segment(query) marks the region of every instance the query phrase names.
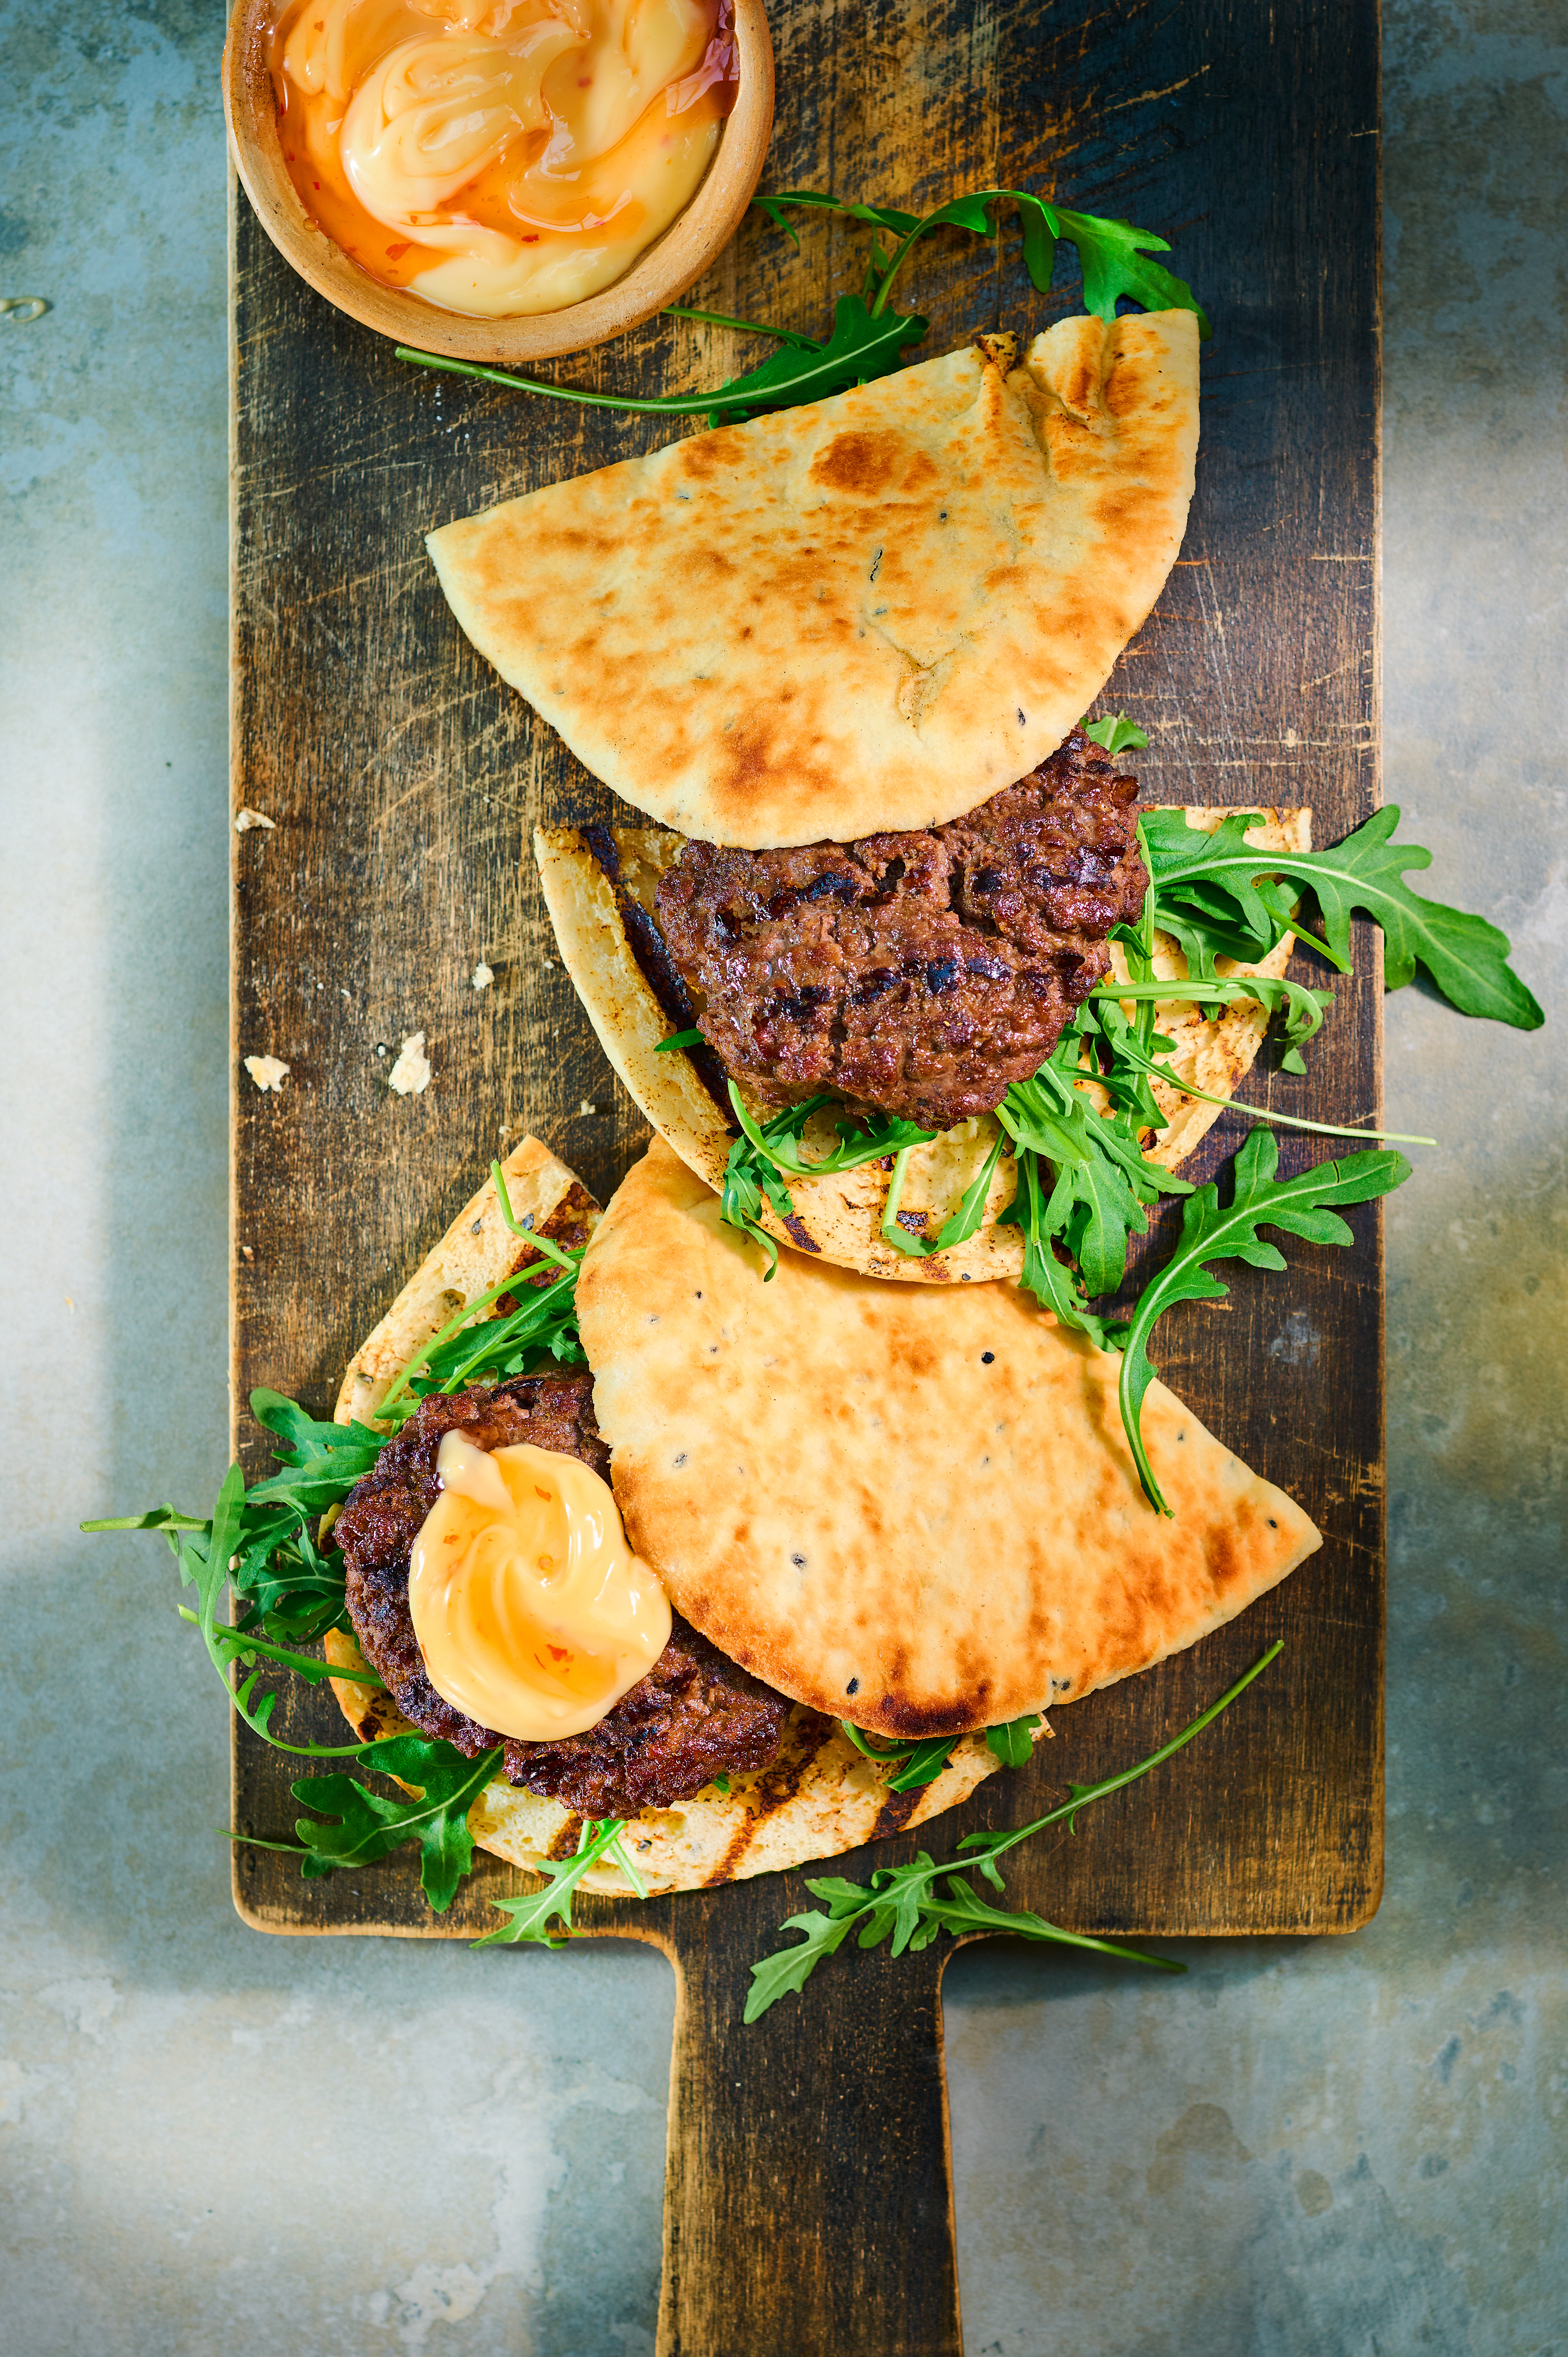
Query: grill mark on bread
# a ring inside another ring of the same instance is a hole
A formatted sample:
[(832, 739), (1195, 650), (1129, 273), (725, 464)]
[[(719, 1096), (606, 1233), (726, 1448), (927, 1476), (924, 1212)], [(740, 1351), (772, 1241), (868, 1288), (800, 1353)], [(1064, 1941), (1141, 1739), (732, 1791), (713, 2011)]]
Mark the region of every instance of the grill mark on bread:
[[(580, 829), (581, 836), (614, 892), (618, 910), (632, 956), (673, 1032), (696, 1028), (698, 1017), (695, 1003), (672, 958), (659, 926), (622, 885), (619, 849), (609, 828), (595, 822)], [(739, 1135), (729, 1099), (725, 1068), (712, 1047), (700, 1043), (684, 1050), (731, 1135)]]
[(579, 1846), (584, 1821), (581, 1814), (574, 1812), (569, 1813), (551, 1842), (545, 1855), (550, 1862), (556, 1862), (575, 1855)]
[(921, 1797), (924, 1788), (915, 1790), (888, 1792), (880, 1809), (867, 1839), (875, 1840), (887, 1837), (902, 1830), (912, 1815)]

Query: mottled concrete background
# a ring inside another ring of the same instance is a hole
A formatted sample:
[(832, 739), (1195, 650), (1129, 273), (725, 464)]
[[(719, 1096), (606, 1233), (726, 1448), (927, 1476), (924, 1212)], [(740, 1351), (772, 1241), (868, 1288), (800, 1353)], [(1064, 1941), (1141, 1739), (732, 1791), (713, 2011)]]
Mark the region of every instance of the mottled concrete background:
[[(0, 325), (5, 827), (6, 1280), (5, 1739), (0, 2338), (17, 2356), (413, 2352), (575, 2357), (651, 2352), (671, 1982), (652, 1953), (599, 1943), (564, 1958), (256, 1938), (228, 1905), (223, 1706), (202, 1660), (149, 1597), (166, 1575), (73, 1529), (84, 1511), (211, 1493), (224, 1452), (224, 530), (223, 155), (212, 0), (83, 0), (64, 13), (2, 0), (0, 293), (45, 293), (56, 307), (39, 326)], [(1157, 1985), (1025, 1952), (966, 1953), (946, 1981), (963, 2287), (971, 2357), (1268, 2357), (1322, 2352), (1568, 2352), (1563, 1857), (1563, 1168), (1560, 1030), (1531, 1039), (1467, 1025), (1412, 990), (1389, 1006), (1390, 1119), (1444, 1140), (1391, 1209), (1389, 1896), (1373, 1927), (1351, 1943), (1193, 1943), (1187, 1982)], [(1392, 1), (1387, 13), (1387, 785), (1436, 858), (1432, 888), (1495, 915), (1558, 1027), (1563, 1019), (1564, 257), (1568, 36), (1550, 0)]]

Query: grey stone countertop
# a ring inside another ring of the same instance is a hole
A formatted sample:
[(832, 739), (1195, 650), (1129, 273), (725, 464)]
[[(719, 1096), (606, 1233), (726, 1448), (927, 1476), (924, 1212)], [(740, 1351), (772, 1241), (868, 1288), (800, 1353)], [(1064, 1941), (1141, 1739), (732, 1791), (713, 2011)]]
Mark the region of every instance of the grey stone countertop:
[[(234, 1918), (228, 1894), (224, 1708), (204, 1659), (173, 1622), (170, 1572), (75, 1532), (83, 1512), (211, 1494), (225, 1455), (225, 170), (213, 0), (84, 0), (66, 13), (1, 0), (0, 294), (46, 294), (55, 308), (32, 326), (0, 317), (5, 1105), (5, 1603), (0, 2338), (15, 2355), (393, 2351), (575, 2357), (651, 2352), (672, 1981), (659, 1955), (610, 1942), (563, 1955), (258, 1938)], [(1441, 1137), (1390, 1210), (1391, 1577), (1387, 1898), (1353, 1940), (1186, 1943), (1188, 1979), (1161, 1984), (1024, 1949), (966, 1951), (945, 1979), (961, 2256), (970, 2357), (1260, 2357), (1324, 2352), (1540, 2357), (1568, 2351), (1563, 1839), (1563, 774), (1568, 25), (1548, 0), (1390, 0), (1386, 9), (1386, 786), (1434, 857), (1429, 888), (1500, 922), (1550, 1018), (1532, 1038), (1465, 1021), (1414, 988), (1388, 1004), (1390, 1125)]]

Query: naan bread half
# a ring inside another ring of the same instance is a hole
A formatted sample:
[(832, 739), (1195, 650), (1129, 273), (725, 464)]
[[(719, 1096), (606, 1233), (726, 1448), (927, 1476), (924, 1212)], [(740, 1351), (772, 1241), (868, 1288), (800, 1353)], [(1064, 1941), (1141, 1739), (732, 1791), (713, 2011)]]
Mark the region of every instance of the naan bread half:
[[(912, 1793), (890, 1793), (876, 1768), (840, 1731), (835, 1717), (797, 1707), (789, 1714), (779, 1756), (762, 1770), (734, 1773), (727, 1795), (711, 1785), (691, 1801), (631, 1818), (625, 1840), (650, 1891), (699, 1888), (841, 1854), (874, 1838), (924, 1823), (967, 1797), (999, 1764), (980, 1736), (961, 1743), (934, 1783)], [(536, 1256), (504, 1226), (494, 1184), (488, 1179), (411, 1280), (351, 1362), (338, 1402), (336, 1421), (370, 1420), (398, 1369), (457, 1311)], [(561, 1803), (536, 1796), (498, 1776), (478, 1796), (468, 1819), (475, 1841), (519, 1867), (530, 1869), (575, 1849), (581, 1820)], [(526, 1137), (502, 1163), (515, 1217), (533, 1216), (536, 1231), (569, 1246), (596, 1231), (599, 1208), (571, 1171), (536, 1140)], [(384, 1692), (336, 1678), (332, 1688), (347, 1720), (363, 1738), (413, 1731)], [(344, 1669), (366, 1667), (352, 1637), (333, 1631), (324, 1641), (328, 1661)], [(626, 1880), (616, 1867), (598, 1867), (584, 1876), (585, 1888), (624, 1896)]]
[(1010, 339), (994, 338), (828, 400), (676, 442), (659, 452), (535, 491), (433, 533), (427, 542), (447, 599), (470, 640), (607, 787), (667, 826), (721, 844), (764, 848), (926, 827), (967, 813), (1045, 759), (1088, 708), (1158, 596), (1179, 548), (1192, 491), (1198, 413), (1197, 326), (1190, 311), (1068, 318), (1035, 338), (1023, 366), (1006, 370)]
[(760, 1248), (721, 1222), (716, 1197), (658, 1138), (611, 1199), (578, 1279), (579, 1324), (595, 1374), (596, 1409), (627, 1532), (684, 1615), (731, 1657), (800, 1702), (891, 1737), (932, 1736), (1001, 1723), (1142, 1671), (1235, 1616), (1322, 1544), (1318, 1530), (1285, 1494), (1247, 1469), (1157, 1381), (1143, 1405), (1144, 1440), (1175, 1518), (1157, 1515), (1144, 1498), (1117, 1411), (1118, 1359), (1062, 1329), (1015, 1286), (894, 1287), (788, 1251), (768, 1283)]
[[(648, 1119), (707, 1185), (718, 1192), (731, 1144), (730, 1108), (710, 1094), (693, 1061), (682, 1050), (657, 1051), (675, 1027), (638, 963), (626, 926), (631, 909), (653, 919), (658, 878), (681, 854), (682, 836), (655, 829), (610, 829), (618, 865), (618, 892), (579, 830), (537, 830), (534, 852), (561, 954), (610, 1062)], [(921, 1259), (900, 1254), (880, 1234), (890, 1173), (874, 1163), (822, 1179), (789, 1178), (795, 1217), (788, 1224), (765, 1207), (764, 1222), (778, 1240), (867, 1275), (919, 1286), (1018, 1277), (1023, 1265), (1023, 1232), (997, 1222), (1016, 1190), (1016, 1163), (1005, 1152), (993, 1176), (982, 1226), (964, 1244)], [(1242, 1002), (1207, 1020), (1189, 1004), (1172, 1002), (1158, 1008), (1158, 1030), (1175, 1040), (1171, 1082), (1155, 1082), (1153, 1091), (1168, 1121), (1149, 1147), (1148, 1158), (1172, 1170), (1192, 1151), (1222, 1109), (1182, 1092), (1181, 1082), (1228, 1099), (1254, 1060), (1268, 1027), (1267, 1009)], [(900, 1206), (905, 1223), (938, 1232), (979, 1173), (999, 1134), (990, 1115), (963, 1122), (910, 1154)], [(1246, 836), (1250, 844), (1304, 851), (1311, 846), (1311, 812), (1271, 808)], [(1290, 937), (1256, 966), (1218, 960), (1222, 974), (1283, 974), (1294, 945)], [(1156, 934), (1156, 973), (1185, 979), (1187, 961), (1173, 937)], [(837, 1143), (832, 1114), (820, 1114), (806, 1132), (806, 1154), (820, 1156)], [(1218, 809), (1187, 809), (1188, 825), (1213, 831), (1227, 813)], [(1120, 944), (1111, 944), (1112, 969), (1123, 980), (1126, 971)], [(765, 1119), (769, 1112), (743, 1086), (747, 1107)]]

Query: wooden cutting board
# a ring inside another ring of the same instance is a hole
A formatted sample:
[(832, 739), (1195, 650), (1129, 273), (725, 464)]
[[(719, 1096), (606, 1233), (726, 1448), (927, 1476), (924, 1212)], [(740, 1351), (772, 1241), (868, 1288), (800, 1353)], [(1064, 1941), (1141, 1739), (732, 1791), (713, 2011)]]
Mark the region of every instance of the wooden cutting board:
[[(345, 1360), (504, 1145), (533, 1130), (606, 1199), (646, 1139), (560, 969), (526, 845), (532, 825), (626, 815), (466, 643), (445, 606), (421, 542), (432, 524), (667, 440), (680, 429), (413, 371), (289, 274), (236, 191), (232, 213), (232, 796), (275, 823), (233, 838), (233, 1343), (235, 1401), (265, 1383), (328, 1413)], [(816, 188), (926, 210), (971, 187), (1023, 186), (1157, 229), (1209, 309), (1197, 494), (1178, 568), (1110, 690), (1152, 733), (1139, 769), (1150, 801), (1309, 803), (1325, 843), (1363, 820), (1378, 800), (1378, 32), (1372, 0), (1271, 11), (1193, 0), (1102, 8), (1085, 0), (775, 0), (779, 113), (765, 188)], [(1012, 1860), (1011, 1897), (1072, 1929), (1152, 1934), (1350, 1931), (1369, 1918), (1380, 1892), (1383, 1566), (1381, 1233), (1377, 1205), (1352, 1211), (1353, 1251), (1292, 1246), (1287, 1276), (1228, 1269), (1229, 1301), (1175, 1312), (1158, 1336), (1165, 1379), (1247, 1460), (1297, 1496), (1327, 1534), (1324, 1550), (1282, 1588), (1185, 1657), (1058, 1714), (1056, 1741), (923, 1836), (939, 1857), (974, 1825), (1025, 1822), (1079, 1782), (1142, 1756), (1281, 1635), (1283, 1659), (1198, 1749)], [(588, 1900), (584, 1930), (657, 1943), (678, 1971), (660, 2352), (705, 2357), (754, 2350), (935, 2355), (960, 2348), (939, 1997), (943, 1946), (897, 1962), (849, 1949), (749, 2030), (739, 2026), (749, 1967), (808, 1897), (797, 1874), (640, 1905)], [(489, 1860), (443, 1919), (427, 1914), (411, 1862), (306, 1885), (285, 1857), (237, 1848), (235, 1900), (268, 1931), (472, 1937), (522, 1878)], [(693, 302), (818, 333), (863, 269), (862, 231), (805, 227), (800, 252), (755, 215)], [(983, 328), (1034, 329), (1078, 305), (1075, 285), (1036, 296), (1008, 231), (997, 246), (940, 231), (912, 265), (902, 299), (933, 317), (929, 356)], [(1306, 1087), (1260, 1065), (1244, 1093), (1331, 1120), (1367, 1119), (1380, 1102), (1378, 942), (1365, 929)], [(575, 382), (645, 394), (714, 384), (758, 351), (726, 333), (663, 320), (562, 369)], [(236, 1728), (233, 1824), (263, 1837), (288, 1836), (294, 1764)], [(390, 1061), (422, 1031), (434, 1079), (418, 1098), (388, 1091)], [(289, 1698), (288, 1728), (337, 1740), (342, 1724), (320, 1695)], [(260, 1094), (239, 1060), (263, 1053), (290, 1064), (282, 1094)], [(1187, 1175), (1218, 1170), (1242, 1134), (1228, 1117)], [(845, 1871), (910, 1855), (890, 1810), (888, 1839)], [(236, 1442), (252, 1477), (265, 1458), (242, 1415)], [(1285, 1169), (1333, 1150), (1283, 1139)]]

